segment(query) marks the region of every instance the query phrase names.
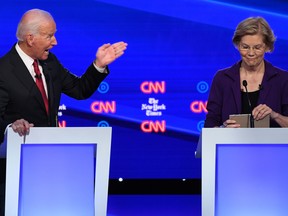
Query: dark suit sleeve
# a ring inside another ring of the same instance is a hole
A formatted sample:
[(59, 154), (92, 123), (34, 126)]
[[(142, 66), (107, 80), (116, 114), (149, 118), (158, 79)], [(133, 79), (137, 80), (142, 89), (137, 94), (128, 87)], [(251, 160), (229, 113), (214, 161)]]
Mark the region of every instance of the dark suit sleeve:
[(106, 78), (109, 73), (109, 69), (107, 67), (107, 73), (101, 73), (97, 71), (93, 64), (90, 65), (82, 76), (77, 76), (75, 75), (62, 65), (54, 55), (51, 55), (50, 59), (47, 62), (47, 67), (51, 75), (53, 86), (54, 93), (57, 98), (59, 94), (63, 93), (75, 99), (81, 100), (89, 98), (97, 89), (102, 81)]
[(208, 112), (206, 116), (204, 127), (213, 127), (220, 126), (222, 123), (222, 115), (223, 97), (223, 93), (221, 82), (221, 78), (219, 73), (217, 73), (213, 79), (209, 95), (207, 106), (207, 110)]
[(73, 98), (80, 100), (89, 98), (97, 89), (102, 81), (105, 79), (108, 74), (106, 73), (101, 73), (97, 71), (93, 64), (91, 64), (86, 71), (81, 77), (68, 76), (64, 79), (63, 86), (63, 93)]
[[(11, 122), (8, 121), (4, 119), (4, 114), (6, 111), (7, 104), (9, 103), (9, 97), (5, 83), (6, 76), (2, 73), (0, 73), (1, 78), (0, 79), (0, 145), (3, 141), (4, 139), (4, 133), (6, 128)], [(3, 67), (3, 69), (5, 69), (9, 71), (7, 67)], [(1, 64), (0, 62), (0, 66), (4, 64)]]

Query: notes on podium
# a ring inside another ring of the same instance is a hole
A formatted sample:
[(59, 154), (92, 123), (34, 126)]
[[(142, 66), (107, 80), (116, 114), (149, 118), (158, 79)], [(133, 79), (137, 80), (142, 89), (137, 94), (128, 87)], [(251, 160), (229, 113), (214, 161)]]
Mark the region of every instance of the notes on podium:
[[(230, 119), (237, 121), (235, 122), (241, 125), (239, 126), (242, 128), (250, 128), (250, 118), (251, 114), (234, 114), (229, 116), (229, 120)], [(270, 126), (270, 115), (267, 115), (266, 117), (260, 120), (253, 120), (254, 122), (254, 128), (269, 128)]]
[[(234, 120), (239, 124), (240, 124), (240, 128), (250, 128), (250, 114), (234, 114), (229, 116), (229, 119), (233, 119)], [(259, 121), (254, 120), (254, 128), (269, 128), (270, 126), (270, 115), (267, 115), (264, 119), (258, 120)], [(199, 136), (199, 138), (196, 151), (195, 152), (195, 157), (197, 158), (201, 158), (202, 152), (202, 131)], [(223, 128), (222, 128), (220, 129), (225, 129)]]

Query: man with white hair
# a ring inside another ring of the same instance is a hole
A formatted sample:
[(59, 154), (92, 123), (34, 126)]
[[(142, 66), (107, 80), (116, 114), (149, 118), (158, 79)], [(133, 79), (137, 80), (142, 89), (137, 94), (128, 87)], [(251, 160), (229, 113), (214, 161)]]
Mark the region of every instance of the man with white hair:
[[(119, 42), (112, 44), (107, 43), (98, 48), (95, 59), (87, 69), (85, 73), (80, 77), (73, 74), (63, 66), (54, 54), (49, 51), (58, 43), (55, 36), (56, 30), (56, 24), (53, 18), (49, 12), (38, 9), (33, 9), (24, 13), (18, 25), (16, 36), (18, 41), (7, 54), (0, 58), (0, 143), (3, 142), (5, 129), (9, 126), (17, 133), (21, 136), (26, 135), (29, 131), (30, 127), (54, 127), (58, 125), (57, 117), (61, 94), (65, 94), (73, 98), (80, 100), (89, 98), (97, 89), (100, 84), (106, 77), (109, 73), (108, 65), (116, 59), (123, 55), (127, 47), (127, 43), (123, 42)], [(0, 215), (4, 213), (5, 164), (5, 159), (0, 161), (0, 188)]]

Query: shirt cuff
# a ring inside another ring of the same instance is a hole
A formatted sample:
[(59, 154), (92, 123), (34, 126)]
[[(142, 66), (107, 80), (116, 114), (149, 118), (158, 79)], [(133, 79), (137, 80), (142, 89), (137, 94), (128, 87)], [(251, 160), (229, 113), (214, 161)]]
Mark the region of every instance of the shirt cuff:
[(99, 71), (101, 73), (107, 73), (107, 71), (106, 67), (102, 68), (98, 67), (93, 61), (93, 64), (97, 71)]

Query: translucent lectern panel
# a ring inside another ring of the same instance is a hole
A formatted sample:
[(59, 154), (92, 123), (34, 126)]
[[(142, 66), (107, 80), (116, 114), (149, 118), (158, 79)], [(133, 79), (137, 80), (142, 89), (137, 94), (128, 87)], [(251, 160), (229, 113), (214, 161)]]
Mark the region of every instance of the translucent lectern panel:
[[(25, 138), (21, 137), (10, 128), (8, 128), (5, 138), (7, 141), (7, 162), (6, 183), (5, 206), (5, 216), (28, 216), (39, 215), (44, 216), (48, 215), (59, 216), (90, 215), (90, 211), (92, 216), (101, 216), (107, 214), (108, 187), (112, 128), (108, 127), (78, 127), (56, 128), (49, 127), (35, 128), (33, 127)], [(45, 203), (40, 204), (41, 199), (58, 208), (59, 213), (52, 212), (52, 208), (40, 214), (32, 212), (40, 209), (38, 206), (44, 205)], [(58, 186), (58, 193), (54, 190), (47, 190), (44, 192), (45, 196), (38, 200), (36, 194), (51, 186), (57, 186), (59, 180), (61, 180), (65, 186)], [(61, 172), (59, 163), (63, 161), (64, 156), (68, 156), (66, 163), (64, 159), (65, 172)], [(59, 207), (66, 204), (72, 207), (73, 213), (70, 207), (65, 208), (65, 212)], [(61, 196), (70, 193), (65, 200), (59, 201)], [(45, 152), (33, 153), (38, 149), (42, 149), (42, 144)], [(56, 155), (58, 148), (63, 150), (63, 154)], [(58, 173), (47, 175), (47, 171), (58, 171)], [(81, 215), (75, 208), (81, 205)], [(54, 200), (48, 198), (49, 193), (54, 195)], [(57, 174), (60, 174), (60, 178), (54, 179)], [(35, 180), (39, 177), (43, 177), (43, 180)], [(42, 186), (35, 187), (41, 181)], [(50, 168), (49, 165), (54, 165), (54, 168)], [(87, 215), (84, 213), (89, 208)], [(48, 147), (52, 149), (51, 151), (47, 149)], [(86, 144), (88, 149), (86, 153)], [(41, 159), (39, 162), (35, 159)], [(29, 209), (25, 207), (30, 205)], [(45, 183), (46, 178), (49, 180)], [(29, 210), (28, 214), (24, 213)], [(40, 169), (38, 165), (41, 165)], [(90, 201), (85, 200), (86, 198)], [(29, 174), (24, 173), (29, 172)]]
[(56, 144), (52, 145), (48, 144), (26, 144), (21, 146), (21, 159), (20, 176), (19, 199), (19, 216), (68, 216), (77, 216), (81, 215), (94, 216), (94, 197), (95, 155), (96, 144), (88, 144), (84, 145), (80, 144)]
[(288, 144), (216, 144), (216, 151), (215, 204), (215, 216), (275, 216), (287, 216), (288, 208), (287, 202), (288, 198)]

